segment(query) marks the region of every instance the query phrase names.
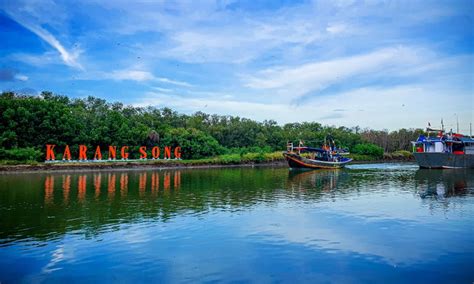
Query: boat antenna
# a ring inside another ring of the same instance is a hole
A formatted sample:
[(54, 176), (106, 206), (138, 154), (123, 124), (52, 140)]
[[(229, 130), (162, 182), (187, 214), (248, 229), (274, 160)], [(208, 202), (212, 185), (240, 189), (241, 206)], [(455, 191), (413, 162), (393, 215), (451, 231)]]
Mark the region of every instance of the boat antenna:
[(472, 139), (472, 121), (470, 124), (470, 136)]
[(459, 122), (458, 117), (456, 114), (457, 126), (457, 133), (459, 133)]
[(441, 124), (442, 130), (444, 133), (444, 126), (443, 119), (441, 119)]

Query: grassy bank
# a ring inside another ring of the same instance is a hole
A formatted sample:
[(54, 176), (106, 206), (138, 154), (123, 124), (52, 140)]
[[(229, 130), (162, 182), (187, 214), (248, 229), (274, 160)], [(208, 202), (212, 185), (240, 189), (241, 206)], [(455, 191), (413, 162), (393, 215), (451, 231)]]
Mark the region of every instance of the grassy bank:
[(210, 158), (201, 159), (179, 160), (172, 159), (168, 160), (161, 159), (159, 160), (118, 160), (113, 162), (107, 161), (67, 162), (62, 162), (48, 163), (33, 161), (26, 161), (4, 160), (0, 161), (0, 171), (56, 170), (93, 169), (130, 168), (165, 167), (163, 168), (176, 167), (213, 166), (218, 166), (250, 164), (276, 164), (285, 162), (281, 152), (275, 152), (271, 153), (260, 153), (232, 154), (222, 155)]
[[(281, 151), (276, 152), (268, 153), (227, 154), (210, 158), (185, 160), (176, 160), (172, 159), (168, 160), (130, 160), (110, 162), (105, 160), (98, 162), (68, 162), (48, 163), (33, 161), (0, 160), (0, 171), (15, 171), (58, 170), (93, 169), (132, 168), (156, 168), (210, 166), (215, 166), (267, 164), (286, 164)], [(413, 159), (413, 155), (407, 151), (397, 151), (397, 152), (386, 154), (382, 157), (377, 157), (368, 155), (354, 154), (349, 154), (354, 161), (359, 163), (364, 162), (404, 161), (409, 161)]]

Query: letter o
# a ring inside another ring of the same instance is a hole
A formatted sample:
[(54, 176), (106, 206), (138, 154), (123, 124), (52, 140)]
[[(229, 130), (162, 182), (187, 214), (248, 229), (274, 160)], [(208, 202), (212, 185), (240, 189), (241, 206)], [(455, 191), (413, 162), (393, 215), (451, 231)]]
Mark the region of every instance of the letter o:
[(152, 148), (152, 155), (153, 159), (158, 159), (160, 154), (160, 148), (157, 146), (156, 146)]

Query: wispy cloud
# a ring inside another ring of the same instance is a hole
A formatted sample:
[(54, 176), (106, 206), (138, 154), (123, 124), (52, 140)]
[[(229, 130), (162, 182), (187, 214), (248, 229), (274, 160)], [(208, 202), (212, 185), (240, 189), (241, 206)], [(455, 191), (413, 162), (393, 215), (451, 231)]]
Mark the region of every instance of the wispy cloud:
[[(58, 64), (57, 55), (55, 51), (48, 51), (40, 55), (23, 53), (17, 53), (11, 54), (8, 58), (14, 61), (25, 63), (32, 66), (39, 67), (46, 67), (47, 65), (54, 64)], [(61, 65), (63, 61), (59, 61)]]
[(88, 79), (98, 79), (102, 78), (120, 81), (125, 80), (135, 81), (140, 82), (145, 82), (150, 81), (161, 82), (170, 85), (174, 85), (182, 87), (192, 87), (193, 85), (183, 81), (173, 80), (168, 78), (162, 77), (157, 77), (150, 72), (141, 70), (129, 69), (122, 70), (116, 70), (109, 73), (104, 72), (102, 75), (92, 77), (88, 77)]
[(382, 71), (386, 75), (391, 75), (398, 76), (403, 75), (404, 69), (415, 66), (425, 61), (416, 49), (400, 46), (398, 47), (380, 49), (369, 53), (340, 58), (324, 61), (319, 61), (296, 66), (268, 68), (258, 72), (252, 76), (245, 76), (243, 77), (247, 87), (258, 89), (284, 89), (291, 97), (301, 97), (309, 92), (321, 90), (333, 84), (342, 82), (352, 77), (363, 75), (378, 77)]
[(82, 70), (85, 68), (79, 63), (78, 58), (82, 51), (77, 48), (73, 50), (67, 50), (61, 42), (52, 34), (38, 23), (31, 20), (31, 17), (25, 16), (20, 15), (17, 11), (12, 11), (7, 9), (4, 10), (10, 18), (30, 31), (35, 34), (47, 43), (52, 47), (59, 53), (62, 60), (66, 65)]
[(0, 71), (0, 82), (5, 82), (22, 81), (26, 81), (29, 79), (28, 76), (18, 73), (17, 70), (16, 70), (12, 68), (1, 68)]
[(145, 71), (135, 70), (117, 70), (117, 71), (110, 72), (112, 73), (106, 75), (107, 78), (115, 80), (125, 80), (140, 81), (138, 82), (153, 80), (155, 79), (154, 75), (149, 72)]
[(341, 124), (349, 127), (354, 126), (372, 127), (382, 129), (395, 129), (399, 127), (409, 128), (414, 127), (413, 122), (418, 121), (425, 123), (430, 116), (434, 119), (441, 113), (458, 113), (461, 120), (468, 121), (472, 111), (469, 107), (461, 109), (450, 102), (462, 100), (469, 94), (459, 90), (447, 97), (448, 87), (443, 85), (441, 81), (436, 84), (426, 85), (406, 85), (387, 89), (378, 87), (362, 88), (335, 94), (330, 97), (314, 97), (303, 105), (291, 105), (284, 103), (273, 103), (244, 101), (230, 98), (223, 98), (217, 94), (204, 98), (180, 96), (175, 95), (171, 101), (168, 95), (160, 92), (149, 92), (143, 97), (135, 101), (135, 106), (143, 106), (152, 105), (160, 107), (166, 106), (181, 110), (187, 113), (202, 111), (224, 115), (236, 115), (253, 118), (262, 121), (268, 119), (273, 119), (280, 123), (285, 123), (297, 121), (317, 121), (328, 124)]
[(155, 79), (161, 82), (174, 85), (185, 87), (192, 87), (192, 84), (190, 84), (186, 82), (182, 81), (172, 80), (168, 78), (160, 77), (156, 77)]

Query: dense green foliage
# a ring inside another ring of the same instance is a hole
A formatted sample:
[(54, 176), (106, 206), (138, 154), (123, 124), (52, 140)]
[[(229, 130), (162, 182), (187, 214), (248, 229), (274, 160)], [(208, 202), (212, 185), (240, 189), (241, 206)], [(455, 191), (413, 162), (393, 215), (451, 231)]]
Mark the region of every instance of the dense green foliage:
[(43, 156), (42, 152), (40, 150), (32, 148), (33, 147), (30, 147), (26, 148), (20, 148), (6, 149), (0, 148), (0, 159), (16, 161), (35, 161), (39, 160), (44, 157)]
[(323, 126), (316, 122), (291, 123), (281, 126), (271, 120), (260, 122), (240, 117), (211, 115), (200, 112), (190, 115), (180, 114), (168, 108), (140, 107), (125, 106), (120, 103), (109, 103), (102, 99), (91, 97), (83, 99), (71, 99), (66, 96), (56, 95), (46, 91), (38, 96), (26, 96), (4, 91), (0, 97), (0, 159), (9, 160), (44, 160), (45, 144), (57, 144), (59, 149), (69, 144), (74, 157), (79, 144), (87, 145), (91, 156), (96, 146), (107, 149), (108, 145), (124, 145), (135, 146), (131, 150), (132, 158), (137, 158), (139, 154), (137, 147), (142, 146), (182, 146), (183, 159), (198, 159), (220, 155), (231, 161), (239, 157), (239, 160), (264, 160), (263, 153), (267, 153), (284, 150), (288, 141), (296, 142), (301, 139), (308, 145), (320, 146), (328, 135), (332, 136), (338, 147), (353, 149), (362, 154), (381, 156), (379, 147), (376, 152), (357, 145), (369, 142), (381, 146), (386, 152), (401, 149), (409, 150), (409, 142), (418, 131), (412, 130), (403, 130), (404, 136), (397, 140), (399, 148), (393, 149), (376, 141), (382, 132), (367, 130), (361, 131), (357, 128)]
[(383, 148), (380, 147), (376, 145), (368, 143), (363, 143), (365, 144), (359, 144), (354, 147), (352, 151), (353, 152), (357, 154), (373, 156), (374, 157), (380, 158), (383, 156), (384, 152)]

